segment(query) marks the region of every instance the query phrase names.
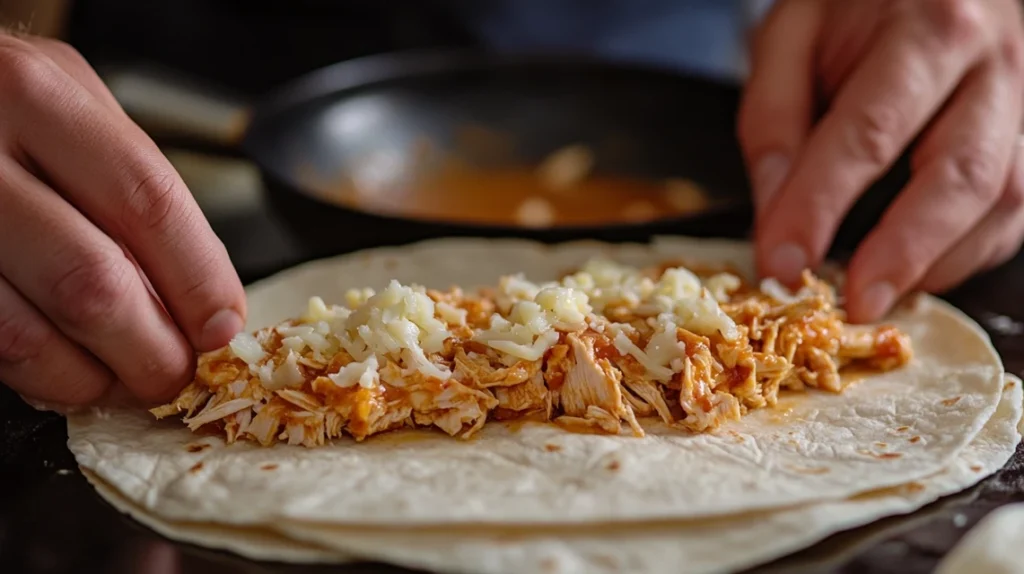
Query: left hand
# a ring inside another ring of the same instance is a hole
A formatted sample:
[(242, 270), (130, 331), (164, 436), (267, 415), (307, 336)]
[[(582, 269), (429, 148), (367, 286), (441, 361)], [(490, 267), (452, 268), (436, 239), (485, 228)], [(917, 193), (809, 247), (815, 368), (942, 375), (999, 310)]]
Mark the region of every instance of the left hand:
[[(1024, 148), (1019, 145), (1024, 103), (1024, 21), (1019, 0), (779, 0), (758, 32), (753, 52), (753, 68), (741, 108), (739, 134), (753, 180), (757, 218), (757, 256), (759, 272), (793, 284), (803, 268), (820, 264), (849, 208), (874, 180), (886, 171), (914, 139), (911, 180), (855, 252), (849, 267), (846, 290), (849, 319), (859, 322), (879, 320), (900, 296), (913, 288), (940, 292), (1015, 255), (1024, 237)], [(819, 95), (827, 99), (825, 114), (814, 124)]]

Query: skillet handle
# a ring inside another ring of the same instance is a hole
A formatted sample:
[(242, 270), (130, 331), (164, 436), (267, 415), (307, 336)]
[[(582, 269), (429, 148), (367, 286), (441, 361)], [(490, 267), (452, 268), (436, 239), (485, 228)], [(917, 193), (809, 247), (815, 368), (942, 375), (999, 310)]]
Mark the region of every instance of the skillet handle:
[(99, 72), (104, 81), (129, 116), (151, 136), (189, 139), (208, 145), (237, 151), (249, 124), (251, 115), (250, 107), (241, 99), (172, 72), (138, 67), (121, 67)]

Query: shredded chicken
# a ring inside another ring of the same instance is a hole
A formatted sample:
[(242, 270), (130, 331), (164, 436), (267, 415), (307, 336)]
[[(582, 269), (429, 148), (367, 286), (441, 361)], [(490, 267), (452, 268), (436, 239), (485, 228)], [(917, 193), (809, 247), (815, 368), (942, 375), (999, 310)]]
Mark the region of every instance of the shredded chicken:
[(754, 409), (774, 407), (780, 389), (842, 392), (841, 369), (852, 366), (883, 371), (901, 367), (912, 358), (910, 338), (892, 326), (848, 326), (831, 286), (805, 271), (802, 288), (791, 295), (775, 283), (752, 288), (726, 268), (689, 269), (672, 262), (637, 271), (610, 263), (588, 266), (553, 283), (536, 286), (520, 276), (505, 277), (500, 286), (468, 294), (457, 288), (442, 292), (393, 284), (379, 294), (367, 289), (348, 293), (348, 306), (328, 306), (315, 297), (304, 317), (236, 337), (227, 347), (200, 355), (194, 380), (170, 403), (150, 410), (157, 419), (179, 415), (188, 429), (216, 428), (230, 441), (247, 440), (268, 446), (279, 442), (313, 448), (347, 435), (357, 440), (403, 427), (434, 427), (459, 438), (469, 438), (491, 420), (529, 419), (553, 422), (571, 431), (645, 435), (638, 417), (654, 417), (686, 432), (707, 432)]

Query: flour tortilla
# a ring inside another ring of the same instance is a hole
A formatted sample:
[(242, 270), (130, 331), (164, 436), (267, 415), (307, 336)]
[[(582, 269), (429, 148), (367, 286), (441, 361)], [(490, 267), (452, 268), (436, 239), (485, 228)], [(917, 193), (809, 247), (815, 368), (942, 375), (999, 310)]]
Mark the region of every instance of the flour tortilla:
[(547, 574), (657, 574), (684, 571), (690, 574), (707, 574), (740, 570), (761, 564), (809, 546), (836, 532), (866, 524), (885, 516), (911, 512), (941, 497), (964, 489), (1001, 468), (1013, 454), (1021, 437), (1018, 429), (1022, 414), (1021, 380), (1015, 378), (1004, 394), (998, 410), (975, 440), (957, 456), (950, 467), (931, 477), (892, 489), (863, 494), (853, 499), (805, 506), (800, 508), (686, 522), (510, 529), (404, 529), (386, 533), (381, 530), (284, 523), (277, 528), (291, 538), (308, 541), (341, 551), (358, 552), (361, 556), (414, 568), (453, 573), (508, 574), (523, 572), (543, 572)]
[(342, 563), (354, 560), (340, 551), (326, 549), (312, 544), (296, 541), (266, 528), (256, 527), (227, 527), (211, 523), (177, 522), (168, 521), (148, 513), (138, 505), (129, 500), (114, 488), (86, 468), (82, 468), (83, 475), (103, 499), (120, 512), (127, 515), (166, 538), (207, 548), (230, 551), (243, 557), (255, 560), (284, 562), (302, 564), (329, 563)]
[[(371, 438), (360, 445), (343, 439), (323, 448), (225, 446), (219, 438), (194, 436), (177, 421), (156, 422), (144, 412), (107, 411), (69, 417), (69, 445), (80, 463), (148, 511), (171, 520), (266, 524), (286, 519), (341, 524), (541, 524), (711, 517), (848, 498), (858, 493), (902, 484), (939, 472), (975, 436), (994, 411), (1002, 390), (1002, 364), (987, 338), (966, 316), (936, 299), (925, 297), (894, 315), (891, 320), (912, 337), (916, 358), (908, 367), (859, 382), (840, 395), (814, 392), (792, 399), (785, 417), (773, 410), (761, 410), (712, 434), (689, 435), (645, 420), (648, 438), (573, 434), (549, 425), (488, 425), (476, 440), (462, 441), (432, 431), (404, 431)], [(299, 313), (312, 294), (336, 301), (348, 287), (383, 286), (391, 278), (440, 288), (492, 284), (501, 274), (522, 271), (535, 280), (550, 279), (598, 254), (634, 265), (653, 264), (673, 256), (708, 262), (727, 262), (749, 272), (750, 247), (735, 242), (665, 241), (652, 246), (579, 243), (553, 247), (522, 241), (442, 240), (401, 248), (374, 250), (305, 265), (249, 287), (250, 327), (269, 324)], [(195, 454), (185, 447), (198, 441), (210, 446)]]
[(1023, 393), (1020, 380), (1009, 374), (998, 410), (974, 441), (959, 454), (948, 469), (912, 485), (863, 495), (857, 498), (766, 513), (747, 514), (724, 519), (583, 527), (555, 530), (443, 530), (326, 527), (298, 523), (277, 524), (277, 529), (289, 537), (261, 528), (241, 528), (224, 525), (167, 522), (148, 513), (84, 468), (85, 476), (112, 505), (160, 533), (174, 539), (231, 551), (250, 558), (300, 562), (345, 562), (358, 557), (445, 572), (503, 573), (546, 572), (566, 574), (575, 572), (653, 574), (677, 572), (684, 563), (689, 574), (732, 571), (761, 564), (810, 545), (838, 531), (862, 525), (882, 517), (914, 511), (938, 498), (965, 489), (1001, 468), (1012, 455), (1020, 438)]
[(1024, 554), (1021, 549), (1024, 545), (1024, 503), (1014, 503), (998, 508), (986, 516), (970, 531), (941, 563), (937, 569), (935, 574), (1024, 574)]

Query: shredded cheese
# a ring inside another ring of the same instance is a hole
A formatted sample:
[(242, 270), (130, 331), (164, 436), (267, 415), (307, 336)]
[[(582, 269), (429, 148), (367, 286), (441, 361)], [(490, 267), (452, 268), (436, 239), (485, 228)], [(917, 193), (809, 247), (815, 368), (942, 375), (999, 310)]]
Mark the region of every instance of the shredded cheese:
[(255, 366), (268, 355), (267, 354), (260, 342), (253, 335), (243, 332), (235, 335), (229, 343), (229, 347), (232, 353), (241, 359), (251, 367)]
[[(497, 288), (496, 312), (485, 329), (477, 330), (472, 339), (499, 352), (498, 360), (512, 365), (516, 360), (537, 361), (566, 334), (611, 325), (618, 352), (633, 356), (655, 380), (668, 381), (684, 367), (685, 347), (677, 340), (679, 327), (707, 337), (717, 333), (730, 341), (738, 335), (737, 326), (719, 306), (740, 284), (738, 277), (723, 273), (711, 277), (704, 286), (698, 276), (684, 267), (666, 268), (657, 279), (642, 273), (637, 269), (604, 259), (591, 259), (578, 272), (557, 282), (533, 283), (520, 274), (502, 277)], [(299, 384), (303, 375), (296, 358), (311, 348), (314, 361), (344, 350), (355, 360), (330, 377), (339, 387), (379, 383), (379, 366), (391, 362), (402, 366), (405, 372), (416, 372), (428, 378), (448, 380), (452, 369), (437, 358), (452, 334), (448, 326), (466, 326), (467, 311), (447, 303), (435, 303), (421, 286), (401, 284), (393, 280), (383, 290), (351, 289), (345, 295), (346, 306), (327, 305), (319, 296), (310, 298), (300, 323), (278, 325), (282, 355), (268, 358), (269, 339), (240, 334), (231, 341), (230, 351), (245, 362), (266, 388), (279, 389)], [(625, 306), (648, 322), (655, 332), (644, 348), (638, 347), (628, 335), (632, 327), (608, 322), (599, 316), (608, 305)]]
[(376, 356), (371, 355), (364, 361), (356, 361), (342, 367), (337, 373), (327, 375), (328, 379), (341, 388), (351, 388), (358, 384), (361, 388), (375, 388), (379, 383), (380, 379), (378, 370), (379, 366)]

